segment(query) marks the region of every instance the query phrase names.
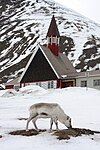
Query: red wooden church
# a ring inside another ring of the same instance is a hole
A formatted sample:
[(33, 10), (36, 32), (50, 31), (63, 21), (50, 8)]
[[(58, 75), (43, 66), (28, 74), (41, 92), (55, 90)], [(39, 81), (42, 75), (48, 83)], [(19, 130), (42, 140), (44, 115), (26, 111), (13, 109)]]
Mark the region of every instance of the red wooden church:
[(66, 55), (60, 52), (59, 43), (60, 38), (60, 34), (56, 23), (54, 15), (53, 15), (47, 34), (46, 39), (47, 37), (47, 45), (46, 47), (38, 44), (38, 45), (33, 53), (24, 70), (18, 82), (21, 84), (19, 85), (24, 85), (28, 83), (33, 83), (33, 82), (38, 85), (48, 88), (59, 88), (71, 86), (75, 86), (75, 77), (76, 71), (74, 67), (72, 65), (70, 61), (66, 56)]

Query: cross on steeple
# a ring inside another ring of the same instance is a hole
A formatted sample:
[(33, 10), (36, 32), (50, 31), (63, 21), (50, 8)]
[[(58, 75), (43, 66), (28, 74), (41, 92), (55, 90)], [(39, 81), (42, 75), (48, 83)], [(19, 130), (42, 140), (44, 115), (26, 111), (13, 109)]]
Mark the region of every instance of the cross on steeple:
[(52, 5), (53, 14), (54, 16), (55, 10), (55, 5)]

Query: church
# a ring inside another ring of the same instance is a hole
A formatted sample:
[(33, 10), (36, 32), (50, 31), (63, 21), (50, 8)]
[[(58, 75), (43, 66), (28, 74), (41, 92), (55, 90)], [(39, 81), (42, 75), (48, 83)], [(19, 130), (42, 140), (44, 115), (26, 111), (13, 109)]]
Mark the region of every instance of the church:
[(44, 46), (40, 44), (37, 45), (23, 72), (20, 77), (6, 84), (6, 89), (17, 87), (22, 87), (28, 84), (33, 84), (38, 85), (42, 87), (47, 89), (50, 88), (62, 88), (74, 86), (85, 87), (89, 87), (93, 88), (100, 89), (100, 70), (97, 70), (85, 72), (77, 72), (66, 55), (67, 54), (61, 53), (61, 51), (59, 43), (60, 39), (60, 35), (57, 24), (56, 23), (55, 17), (53, 14), (48, 30), (47, 29), (47, 34), (46, 36), (47, 42), (46, 46)]
[(60, 34), (58, 29), (54, 15), (53, 14), (51, 21), (46, 37), (47, 41), (47, 45), (46, 47), (39, 44), (37, 46), (31, 57), (24, 70), (19, 80), (20, 84), (22, 84), (34, 82), (38, 85), (43, 86), (50, 88), (61, 88), (71, 86), (75, 86), (75, 79), (72, 77), (70, 77), (72, 73), (74, 75), (76, 72), (75, 68), (72, 65), (70, 61), (66, 56), (66, 55), (60, 52), (59, 43), (60, 38)]

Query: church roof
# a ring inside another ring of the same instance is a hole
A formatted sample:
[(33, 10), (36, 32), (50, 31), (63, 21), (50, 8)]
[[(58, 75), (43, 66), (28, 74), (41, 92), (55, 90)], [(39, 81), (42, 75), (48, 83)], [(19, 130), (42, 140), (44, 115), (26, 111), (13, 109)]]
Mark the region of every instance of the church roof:
[(54, 15), (53, 15), (49, 28), (47, 33), (47, 37), (48, 37), (52, 36), (57, 37), (55, 36), (60, 37), (60, 35), (56, 22)]
[(60, 52), (59, 52), (58, 56), (53, 55), (53, 54), (50, 50), (49, 48), (42, 46), (41, 47), (42, 49), (45, 54), (53, 67), (57, 74), (58, 74), (59, 78), (62, 78), (63, 75), (66, 75), (70, 73), (74, 73), (77, 71), (75, 69), (68, 58), (67, 57), (66, 55)]
[(76, 72), (75, 68), (74, 68), (69, 60), (65, 54), (61, 53), (60, 52), (58, 56), (53, 55), (53, 53), (46, 47), (39, 45), (38, 46), (38, 47), (33, 53), (23, 73), (22, 74), (20, 79), (19, 82), (25, 82), (40, 81), (53, 80), (66, 78), (72, 73), (76, 73)]

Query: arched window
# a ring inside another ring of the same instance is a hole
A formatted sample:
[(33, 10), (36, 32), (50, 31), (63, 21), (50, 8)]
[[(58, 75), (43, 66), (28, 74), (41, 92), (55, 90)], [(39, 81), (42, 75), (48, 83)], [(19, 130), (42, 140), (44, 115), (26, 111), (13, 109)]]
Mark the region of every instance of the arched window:
[(47, 44), (51, 43), (51, 37), (48, 37), (47, 40)]

